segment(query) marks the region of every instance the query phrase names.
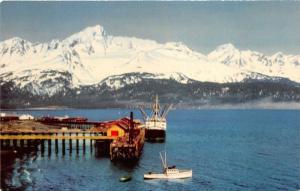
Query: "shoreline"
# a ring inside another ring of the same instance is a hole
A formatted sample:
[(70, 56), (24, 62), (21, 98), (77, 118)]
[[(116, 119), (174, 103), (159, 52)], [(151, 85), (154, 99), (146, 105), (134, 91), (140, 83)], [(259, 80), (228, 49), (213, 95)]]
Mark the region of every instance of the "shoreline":
[[(250, 103), (228, 104), (212, 104), (196, 105), (192, 106), (189, 104), (184, 104), (180, 105), (180, 104), (173, 106), (172, 110), (182, 109), (185, 110), (300, 110), (300, 102), (285, 102), (271, 103), (258, 102), (254, 103)], [(100, 110), (114, 109), (118, 110), (119, 109), (130, 109), (134, 110), (140, 108), (137, 106), (134, 106), (130, 107), (101, 107), (97, 108), (93, 107), (41, 107), (19, 108), (0, 108), (0, 111), (40, 111), (45, 110), (49, 111), (60, 110), (95, 110), (102, 109)]]

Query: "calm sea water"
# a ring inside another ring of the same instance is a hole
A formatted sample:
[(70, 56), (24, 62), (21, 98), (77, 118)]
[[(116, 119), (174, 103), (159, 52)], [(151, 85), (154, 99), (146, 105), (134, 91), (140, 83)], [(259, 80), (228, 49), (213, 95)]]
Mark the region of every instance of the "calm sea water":
[[(17, 190), (128, 190), (254, 190), (300, 190), (300, 110), (172, 110), (168, 116), (168, 122), (167, 139), (165, 143), (145, 143), (142, 156), (137, 164), (128, 165), (119, 163), (112, 163), (107, 157), (95, 157), (95, 153), (91, 153), (87, 150), (84, 155), (81, 150), (78, 155), (74, 152), (70, 156), (67, 151), (65, 156), (53, 154), (49, 156), (34, 153), (18, 156), (9, 163), (1, 167), (3, 173), (1, 177), (5, 183), (2, 188), (6, 187)], [(111, 109), (107, 110), (50, 110), (28, 111), (14, 111), (18, 113), (29, 113), (36, 116), (51, 115), (85, 116), (92, 120), (108, 120), (122, 117), (129, 114), (129, 110)], [(167, 150), (169, 166), (174, 164), (181, 168), (193, 168), (193, 177), (185, 180), (143, 180), (143, 174), (149, 171), (161, 171), (161, 165), (158, 153), (163, 150)], [(119, 177), (126, 174), (132, 175), (132, 181), (125, 183), (119, 182)], [(141, 117), (139, 113), (135, 111), (136, 117)]]

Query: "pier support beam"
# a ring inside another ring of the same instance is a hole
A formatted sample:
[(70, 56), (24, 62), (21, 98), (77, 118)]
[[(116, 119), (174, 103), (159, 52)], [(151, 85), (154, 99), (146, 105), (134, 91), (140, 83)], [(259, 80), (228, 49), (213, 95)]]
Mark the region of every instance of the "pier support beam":
[[(86, 145), (86, 141), (85, 138), (84, 138), (83, 139), (83, 153), (85, 154)], [(85, 137), (85, 133), (83, 133), (83, 137), (84, 137)]]
[(45, 146), (45, 141), (43, 138), (41, 141), (40, 139), (41, 145), (41, 156), (43, 157), (44, 156)]
[[(79, 152), (79, 141), (80, 140), (76, 139), (76, 153), (78, 156)], [(78, 137), (78, 133), (76, 133), (76, 137)]]
[[(51, 148), (52, 150), (51, 146), (52, 147), (51, 143), (52, 145), (51, 139), (48, 139), (48, 157), (51, 156)], [(49, 135), (50, 135), (50, 134), (49, 133)]]
[[(23, 148), (24, 148), (24, 139), (21, 139), (20, 142), (20, 147)], [(24, 133), (20, 134), (23, 135), (24, 135)]]
[[(62, 155), (65, 155), (65, 139), (62, 139)], [(63, 131), (62, 135), (64, 138), (65, 133)]]
[[(58, 139), (55, 139), (55, 153), (58, 154)], [(56, 133), (56, 136), (58, 136), (58, 133)]]
[(38, 151), (39, 140), (35, 140), (37, 139), (33, 140), (34, 144), (34, 147), (35, 151)]
[[(69, 152), (71, 155), (72, 151), (72, 138), (69, 139)], [(70, 138), (72, 136), (72, 133), (69, 133)]]
[[(31, 146), (31, 140), (29, 138), (27, 141), (27, 148), (31, 148), (32, 144)], [(31, 133), (28, 134), (31, 135)]]
[[(94, 140), (90, 139), (90, 153), (94, 152), (93, 151), (93, 141)], [(90, 138), (92, 135), (92, 133), (90, 133)]]
[[(13, 146), (15, 150), (17, 147), (17, 140), (15, 139), (13, 139), (12, 143), (13, 141)], [(15, 134), (14, 133), (14, 135), (15, 135)]]
[(9, 149), (10, 145), (10, 140), (8, 138), (6, 141), (6, 147), (8, 147)]

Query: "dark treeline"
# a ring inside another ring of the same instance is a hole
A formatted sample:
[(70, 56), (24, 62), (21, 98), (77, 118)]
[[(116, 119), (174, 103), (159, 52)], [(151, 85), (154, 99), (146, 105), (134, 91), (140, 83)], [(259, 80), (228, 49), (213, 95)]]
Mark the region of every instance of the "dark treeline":
[(231, 104), (242, 103), (268, 98), (274, 102), (300, 102), (300, 88), (299, 84), (289, 81), (263, 81), (251, 80), (238, 83), (222, 83), (224, 84), (205, 82), (200, 82), (192, 81), (186, 84), (179, 83), (174, 80), (144, 79), (137, 83), (125, 86), (119, 89), (115, 90), (104, 84), (95, 86), (85, 86), (72, 89), (67, 86), (51, 96), (47, 95), (39, 95), (32, 93), (29, 87), (21, 88), (12, 82), (1, 82), (1, 109), (8, 109), (21, 108), (42, 107), (55, 106), (77, 108), (91, 108), (126, 107), (133, 105), (149, 103), (153, 100), (153, 95), (158, 94), (162, 103), (172, 103), (175, 105), (194, 105), (192, 106), (207, 104), (222, 104), (227, 103)]

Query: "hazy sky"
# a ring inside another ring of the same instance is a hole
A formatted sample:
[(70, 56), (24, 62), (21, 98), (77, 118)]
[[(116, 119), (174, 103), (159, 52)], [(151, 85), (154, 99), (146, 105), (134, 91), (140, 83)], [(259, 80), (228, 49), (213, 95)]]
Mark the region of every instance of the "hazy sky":
[(226, 43), (232, 43), (237, 47), (241, 49), (248, 49), (257, 50), (269, 54), (281, 51), (285, 53), (300, 54), (300, 2), (2, 2), (0, 6), (0, 22), (1, 26), (0, 37), (0, 41), (16, 36), (35, 42), (37, 41), (41, 42), (48, 41), (55, 38), (62, 39), (73, 33), (77, 32), (88, 26), (99, 24), (103, 26), (109, 35), (113, 35), (132, 36), (151, 39), (161, 42), (174, 41), (180, 41), (186, 44), (192, 49), (199, 51), (206, 54), (217, 46)]

